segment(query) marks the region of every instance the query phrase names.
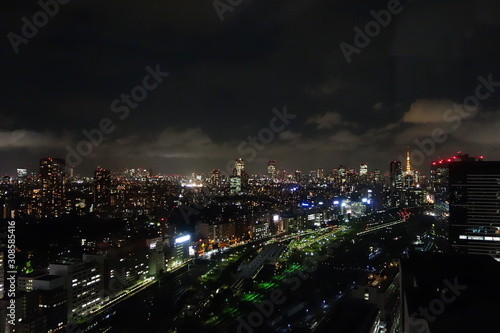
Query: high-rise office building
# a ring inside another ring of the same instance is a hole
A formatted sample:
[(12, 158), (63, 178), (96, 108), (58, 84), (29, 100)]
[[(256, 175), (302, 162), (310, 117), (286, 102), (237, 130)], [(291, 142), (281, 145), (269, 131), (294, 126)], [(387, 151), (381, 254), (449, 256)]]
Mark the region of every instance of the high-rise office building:
[(42, 217), (54, 216), (55, 217), (59, 216), (63, 213), (65, 204), (65, 190), (66, 176), (65, 172), (66, 164), (64, 159), (54, 158), (44, 158), (40, 160), (40, 178), (42, 187), (40, 212)]
[(239, 158), (235, 160), (235, 165), (233, 173), (234, 176), (243, 177), (243, 176), (245, 172), (244, 161), (242, 158)]
[(374, 181), (377, 183), (381, 183), (382, 181), (382, 177), (380, 169), (374, 169)]
[(232, 195), (236, 195), (240, 193), (242, 188), (242, 178), (238, 176), (231, 176), (230, 179), (230, 194)]
[(441, 220), (447, 220), (449, 216), (449, 195), (450, 191), (449, 186), (449, 165), (453, 162), (462, 162), (467, 161), (469, 162), (480, 161), (484, 158), (481, 156), (469, 156), (469, 154), (463, 154), (459, 151), (456, 155), (449, 158), (435, 160), (431, 163), (430, 170), (430, 177), (431, 187), (434, 193), (434, 210), (437, 218)]
[(67, 292), (67, 314), (68, 322), (72, 322), (87, 316), (99, 307), (101, 300), (102, 278), (97, 262), (85, 262), (78, 260), (62, 260), (55, 263), (51, 263), (49, 266), (50, 275), (62, 276), (63, 280), (64, 288)]
[(368, 167), (367, 163), (361, 163), (360, 165), (360, 169), (359, 174), (360, 176), (367, 175), (368, 173)]
[(450, 228), (450, 240), (453, 248), (462, 253), (489, 255), (500, 261), (500, 161), (477, 161), (449, 162), (450, 210), (449, 224)]
[(342, 183), (345, 182), (347, 172), (345, 166), (343, 165), (339, 165), (338, 170), (338, 174), (340, 177)]
[(27, 179), (27, 169), (25, 168), (18, 168), (17, 171), (17, 179), (19, 183), (24, 183)]
[(278, 171), (277, 174), (277, 178), (282, 181), (286, 179), (287, 172), (286, 171), (282, 166)]
[(295, 173), (295, 180), (298, 182), (300, 182), (302, 177), (301, 172), (301, 170), (296, 170)]
[(210, 183), (215, 186), (219, 186), (221, 183), (221, 173), (219, 169), (214, 169), (210, 177)]
[(103, 169), (98, 167), (94, 173), (94, 205), (95, 209), (100, 210), (104, 210), (108, 209), (111, 203), (111, 174), (110, 170)]
[(389, 170), (390, 174), (390, 189), (392, 193), (401, 188), (402, 186), (402, 171), (401, 162), (399, 161), (391, 161)]
[(272, 160), (268, 161), (268, 178), (272, 180), (276, 180), (277, 178), (277, 172), (276, 165), (276, 161)]

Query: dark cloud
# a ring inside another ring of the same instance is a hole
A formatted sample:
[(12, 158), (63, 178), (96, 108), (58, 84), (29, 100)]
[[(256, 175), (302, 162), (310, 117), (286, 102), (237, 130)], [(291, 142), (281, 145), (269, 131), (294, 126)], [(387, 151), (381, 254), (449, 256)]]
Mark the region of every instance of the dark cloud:
[[(1, 41), (2, 98), (0, 102), (0, 172), (12, 174), (16, 166), (25, 165), (35, 170), (38, 159), (46, 155), (65, 157), (65, 145), (75, 146), (85, 137), (81, 131), (98, 128), (101, 118), (111, 118), (115, 127), (77, 168), (86, 175), (97, 165), (108, 167), (152, 166), (155, 171), (169, 173), (207, 172), (214, 168), (224, 168), (228, 160), (240, 157), (237, 146), (269, 125), (273, 108), (285, 105), (297, 117), (250, 161), (246, 155), (250, 171), (265, 172), (265, 159), (273, 159), (289, 170), (299, 169), (332, 168), (341, 163), (355, 165), (362, 161), (385, 171), (388, 162), (401, 154), (407, 146), (431, 136), (434, 129), (441, 127), (450, 138), (436, 145), (434, 155), (462, 150), (496, 159), (500, 159), (497, 118), (500, 101), (500, 89), (482, 103), (480, 112), (462, 120), (458, 128), (443, 120), (444, 112), (455, 103), (459, 105), (476, 90), (478, 76), (491, 74), (496, 81), (500, 81), (499, 6), (491, 0), (402, 1), (404, 9), (348, 63), (338, 46), (340, 42), (354, 43), (355, 26), (362, 28), (373, 18), (369, 12), (387, 8), (387, 1), (280, 0), (276, 1), (244, 1), (220, 21), (211, 1), (149, 1), (145, 3), (130, 1), (72, 1), (61, 7), (58, 14), (15, 54), (6, 36)], [(142, 83), (146, 67), (157, 65), (171, 74), (121, 121), (111, 110), (112, 102)], [(0, 5), (2, 35), (21, 32), (23, 15), (29, 18), (40, 9), (37, 1), (11, 2)]]

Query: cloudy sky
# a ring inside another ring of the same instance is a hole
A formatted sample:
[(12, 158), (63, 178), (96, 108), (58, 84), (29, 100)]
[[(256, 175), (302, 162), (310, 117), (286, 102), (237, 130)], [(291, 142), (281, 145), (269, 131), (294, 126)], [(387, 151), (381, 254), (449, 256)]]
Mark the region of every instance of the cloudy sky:
[[(71, 163), (79, 174), (89, 175), (97, 165), (107, 168), (147, 167), (158, 173), (210, 172), (213, 168), (226, 169), (228, 161), (241, 156), (250, 172), (265, 172), (267, 159), (277, 160), (278, 166), (290, 170), (334, 169), (340, 164), (354, 166), (366, 161), (371, 169), (387, 170), (389, 161), (403, 156), (407, 145), (412, 146), (417, 167), (426, 173), (431, 159), (452, 155), (458, 150), (484, 156), (489, 160), (500, 159), (500, 5), (494, 0), (402, 1), (390, 18), (381, 14), (385, 27), (373, 23), (372, 11), (379, 12), (397, 1), (359, 0), (232, 0), (233, 7), (225, 0), (218, 1), (219, 14), (211, 0), (113, 1), (87, 0), (60, 4), (57, 12), (45, 21), (38, 1), (11, 1), (0, 4), (1, 51), (0, 148), (0, 173), (13, 175), (19, 166), (36, 172), (39, 157), (65, 157), (72, 151)], [(372, 37), (356, 39), (356, 26), (363, 32), (368, 24)], [(85, 142), (85, 131), (96, 134), (94, 144)], [(120, 101), (133, 91), (140, 101)], [(347, 58), (340, 45), (344, 43), (351, 52)], [(41, 27), (29, 30), (34, 17)], [(149, 72), (160, 71), (157, 83)], [(283, 120), (274, 118), (285, 111), (288, 116)]]

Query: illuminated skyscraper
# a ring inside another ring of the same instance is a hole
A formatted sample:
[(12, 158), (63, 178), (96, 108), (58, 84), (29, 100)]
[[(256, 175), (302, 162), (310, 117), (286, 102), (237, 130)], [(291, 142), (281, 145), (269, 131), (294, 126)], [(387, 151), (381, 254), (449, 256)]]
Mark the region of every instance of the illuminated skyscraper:
[(41, 216), (44, 217), (52, 216), (56, 217), (61, 215), (64, 211), (65, 199), (65, 189), (66, 177), (65, 170), (66, 164), (64, 159), (54, 158), (44, 158), (40, 160), (40, 178), (42, 187), (41, 200)]
[(26, 181), (27, 177), (27, 169), (25, 168), (19, 168), (21, 169), (17, 169), (17, 178), (19, 183), (24, 183)]
[(233, 195), (238, 195), (241, 191), (242, 184), (242, 180), (241, 177), (237, 176), (231, 176), (230, 179), (230, 194)]
[(110, 170), (106, 170), (98, 167), (94, 173), (94, 206), (96, 210), (104, 210), (108, 209), (111, 203), (111, 174)]
[(390, 189), (392, 193), (398, 189), (402, 188), (402, 173), (401, 162), (399, 161), (391, 161), (389, 171), (390, 169)]
[(239, 158), (235, 160), (235, 165), (234, 170), (233, 172), (234, 176), (243, 177), (243, 176), (245, 172), (244, 161), (242, 158)]
[(382, 178), (381, 171), (379, 169), (375, 169), (374, 172), (374, 180), (377, 184), (378, 183), (382, 182)]
[(277, 176), (276, 161), (272, 160), (268, 161), (268, 178), (272, 180), (276, 180)]
[(360, 176), (367, 175), (368, 173), (368, 167), (367, 163), (361, 163), (360, 165), (360, 169), (359, 174)]
[(219, 186), (221, 182), (221, 174), (219, 169), (214, 169), (210, 177), (210, 182), (212, 185)]
[(283, 167), (281, 167), (277, 173), (277, 178), (280, 180), (285, 180), (286, 178), (286, 174), (287, 174)]
[(500, 261), (500, 161), (480, 161), (449, 162), (450, 210), (449, 224), (450, 228), (450, 240), (453, 248), (462, 253), (489, 255)]
[(295, 173), (295, 180), (298, 182), (300, 182), (302, 178), (301, 174), (301, 170), (296, 170)]
[(434, 210), (437, 218), (443, 220), (447, 220), (449, 216), (449, 197), (450, 193), (449, 182), (449, 165), (453, 162), (476, 162), (482, 160), (482, 156), (473, 157), (459, 152), (454, 156), (449, 158), (436, 160), (431, 163), (430, 170), (430, 178), (431, 184), (434, 194)]
[(344, 165), (339, 165), (338, 170), (338, 175), (340, 179), (340, 184), (343, 184), (346, 180), (346, 178), (347, 174), (346, 169)]

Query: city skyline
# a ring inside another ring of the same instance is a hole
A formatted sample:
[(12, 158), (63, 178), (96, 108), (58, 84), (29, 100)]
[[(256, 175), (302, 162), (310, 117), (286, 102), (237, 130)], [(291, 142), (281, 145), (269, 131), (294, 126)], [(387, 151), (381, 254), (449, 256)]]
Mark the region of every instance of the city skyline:
[[(248, 163), (243, 159), (239, 158), (227, 161), (225, 170), (218, 166), (208, 170), (186, 170), (176, 173), (168, 173), (156, 172), (149, 166), (142, 165), (109, 167), (99, 164), (85, 172), (81, 172), (81, 168), (66, 163), (65, 169), (67, 176), (91, 177), (95, 171), (100, 169), (121, 171), (125, 170), (142, 169), (147, 170), (151, 176), (166, 175), (172, 175), (189, 176), (195, 174), (202, 174), (209, 176), (214, 170), (218, 170), (222, 175), (229, 176), (233, 174), (238, 160), (243, 160), (244, 164), (243, 169), (250, 175), (270, 175), (269, 163), (273, 163), (273, 169), (276, 174), (281, 170), (290, 175), (298, 171), (305, 175), (318, 170), (327, 171), (323, 174), (327, 175), (341, 166), (351, 169), (355, 169), (357, 173), (365, 173), (372, 174), (376, 171), (387, 176), (391, 174), (391, 165), (394, 161), (398, 161), (405, 165), (405, 169), (403, 173), (407, 173), (410, 166), (412, 170), (419, 171), (422, 175), (429, 176), (431, 171), (432, 166), (436, 164), (436, 161), (449, 159), (452, 154), (442, 156), (438, 156), (427, 164), (415, 168), (410, 156), (411, 150), (407, 146), (406, 157), (402, 160), (395, 159), (388, 161), (384, 167), (379, 168), (363, 161), (353, 165), (347, 164), (341, 162), (332, 168), (317, 167), (309, 169), (304, 169), (296, 168), (292, 165), (281, 165), (277, 160), (268, 160), (263, 165), (257, 166), (255, 161)], [(19, 170), (26, 170), (27, 174), (40, 173), (38, 162), (46, 158), (51, 158), (60, 159), (52, 156), (38, 159), (35, 163), (29, 162), (37, 165), (27, 169), (26, 164), (1, 175), (13, 178), (17, 178)], [(462, 154), (462, 151), (458, 151), (453, 154)], [(480, 159), (484, 159), (483, 154)]]
[[(44, 156), (65, 157), (84, 140), (92, 142), (81, 149), (85, 154), (78, 163), (83, 173), (90, 174), (97, 164), (108, 167), (146, 165), (161, 173), (180, 173), (184, 170), (223, 169), (226, 162), (240, 156), (251, 165), (261, 165), (273, 159), (302, 170), (365, 162), (382, 170), (388, 161), (396, 159), (408, 145), (423, 152), (425, 159), (422, 164), (460, 149), (500, 159), (498, 124), (500, 68), (496, 39), (498, 7), (486, 1), (474, 1), (468, 4), (447, 1), (437, 4), (426, 1), (415, 3), (401, 2), (390, 18), (380, 18), (388, 1), (360, 1), (350, 4), (319, 0), (305, 3), (298, 1), (276, 3), (271, 8), (256, 1), (246, 3), (224, 13), (222, 22), (212, 3), (152, 3), (139, 6), (127, 1), (115, 8), (96, 1), (61, 5), (57, 14), (26, 43), (17, 44), (10, 38), (3, 38), (2, 71), (7, 82), (0, 108), (0, 175)], [(23, 36), (23, 16), (29, 21), (41, 9), (38, 4), (10, 3), (5, 5), (4, 36)], [(376, 22), (382, 20), (376, 33), (364, 40), (355, 34), (371, 22)], [(290, 118), (270, 124), (285, 109)], [(429, 15), (436, 12), (447, 13), (441, 16)], [(141, 14), (149, 20), (137, 20)]]
[(500, 291), (500, 88), (500, 2), (493, 0), (191, 0), (111, 1), (32, 0), (0, 3), (0, 68), (2, 84), (0, 103), (0, 332), (96, 333), (109, 332), (223, 333), (312, 332), (406, 333), (497, 332)]

